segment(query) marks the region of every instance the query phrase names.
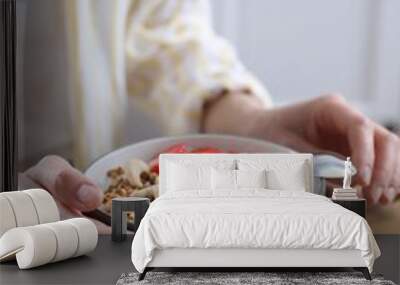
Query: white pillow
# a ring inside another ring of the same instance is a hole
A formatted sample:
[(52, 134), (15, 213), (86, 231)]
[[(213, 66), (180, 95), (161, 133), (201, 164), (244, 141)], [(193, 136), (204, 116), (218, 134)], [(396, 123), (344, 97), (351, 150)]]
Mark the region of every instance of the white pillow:
[(309, 183), (306, 180), (306, 175), (302, 165), (294, 170), (289, 176), (285, 176), (284, 172), (277, 170), (270, 170), (267, 172), (268, 188), (274, 190), (280, 190), (297, 191), (306, 192), (306, 188)]
[(236, 170), (236, 176), (237, 188), (267, 188), (267, 172), (264, 168), (264, 170)]
[(275, 160), (259, 158), (261, 159), (239, 159), (237, 163), (239, 170), (258, 170), (267, 169), (267, 188), (275, 190), (305, 191), (311, 182), (307, 178), (310, 170), (309, 165), (303, 160), (278, 158)]
[(215, 169), (213, 168), (211, 172), (212, 188), (213, 190), (217, 190), (221, 189), (233, 191), (233, 190), (237, 190), (240, 188), (267, 188), (267, 181), (266, 170), (252, 170), (248, 171), (244, 170), (237, 170)]
[(215, 190), (221, 189), (234, 190), (237, 188), (236, 185), (236, 170), (224, 169), (218, 169), (212, 168), (212, 173), (211, 177), (212, 185), (212, 189)]
[(197, 189), (211, 189), (211, 167), (201, 166), (192, 166), (188, 167), (184, 165), (173, 163), (168, 163), (167, 168), (167, 187), (168, 191), (181, 191)]

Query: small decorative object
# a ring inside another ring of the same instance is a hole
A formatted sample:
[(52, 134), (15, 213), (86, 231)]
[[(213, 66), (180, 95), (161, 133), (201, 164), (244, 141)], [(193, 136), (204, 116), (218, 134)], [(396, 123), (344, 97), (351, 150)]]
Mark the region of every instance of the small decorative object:
[(349, 156), (347, 159), (344, 163), (344, 174), (343, 185), (343, 189), (352, 189), (351, 186), (352, 168), (352, 163)]
[(20, 269), (27, 269), (43, 265), (86, 254), (94, 249), (97, 244), (98, 233), (96, 227), (93, 222), (85, 218), (77, 218), (60, 221), (60, 217), (56, 203), (50, 194), (46, 191), (42, 189), (31, 189), (22, 191), (13, 191), (0, 193), (0, 262), (16, 259)]
[(347, 159), (344, 163), (344, 171), (343, 188), (335, 188), (333, 193), (332, 195), (332, 199), (337, 200), (351, 200), (358, 199), (357, 192), (357, 190), (351, 187), (352, 167), (352, 163), (349, 156)]
[(126, 197), (122, 198), (114, 198), (112, 201), (112, 220), (111, 224), (112, 226), (112, 240), (117, 242), (122, 241), (126, 239), (127, 225), (127, 213), (132, 212), (134, 213), (134, 232), (138, 229), (140, 222), (144, 216), (150, 204), (150, 200), (148, 198), (134, 197)]

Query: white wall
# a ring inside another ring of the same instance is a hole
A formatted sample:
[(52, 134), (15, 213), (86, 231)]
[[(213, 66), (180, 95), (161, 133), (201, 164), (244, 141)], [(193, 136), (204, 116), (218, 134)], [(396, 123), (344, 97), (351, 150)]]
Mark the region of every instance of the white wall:
[(228, 38), (237, 47), (239, 55), (245, 63), (267, 86), (277, 103), (285, 103), (316, 96), (327, 91), (340, 91), (353, 103), (371, 116), (381, 121), (400, 120), (400, 1), (392, 0), (331, 0), (327, 1), (311, 0), (294, 1), (288, 0), (213, 0), (212, 4), (214, 9), (214, 24), (218, 32)]

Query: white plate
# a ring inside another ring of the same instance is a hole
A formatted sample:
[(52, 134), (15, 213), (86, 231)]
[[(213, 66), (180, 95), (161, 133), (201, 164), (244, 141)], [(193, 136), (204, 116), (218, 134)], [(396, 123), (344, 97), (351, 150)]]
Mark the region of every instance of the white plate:
[(105, 190), (108, 184), (106, 175), (107, 171), (114, 167), (124, 165), (131, 159), (136, 158), (148, 162), (155, 157), (158, 153), (175, 144), (184, 143), (190, 147), (213, 147), (228, 151), (243, 153), (289, 153), (293, 151), (285, 147), (272, 143), (260, 140), (236, 136), (209, 134), (190, 135), (158, 138), (149, 140), (123, 147), (113, 151), (101, 157), (92, 163), (86, 171), (85, 174), (95, 182), (101, 189)]

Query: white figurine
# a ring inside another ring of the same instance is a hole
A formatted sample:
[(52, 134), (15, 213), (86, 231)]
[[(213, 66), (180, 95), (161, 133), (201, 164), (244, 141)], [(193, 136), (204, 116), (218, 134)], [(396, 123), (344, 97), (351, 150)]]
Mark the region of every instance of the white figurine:
[(351, 185), (352, 169), (352, 163), (349, 156), (347, 159), (344, 163), (345, 168), (344, 169), (343, 190), (344, 189), (351, 189)]

